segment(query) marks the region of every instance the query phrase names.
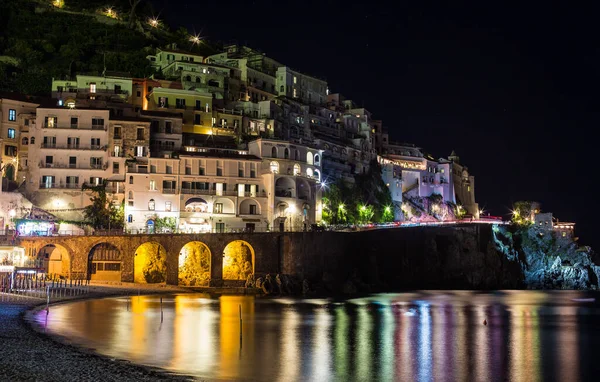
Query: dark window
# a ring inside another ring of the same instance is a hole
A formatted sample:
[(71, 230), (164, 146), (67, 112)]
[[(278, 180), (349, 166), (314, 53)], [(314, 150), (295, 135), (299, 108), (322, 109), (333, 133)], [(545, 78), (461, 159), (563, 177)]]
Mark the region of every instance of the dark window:
[(194, 124), (197, 125), (201, 125), (201, 115), (199, 114), (195, 114), (194, 117)]
[(141, 91), (137, 91), (136, 95), (138, 96), (136, 97), (141, 97)]
[(17, 156), (17, 147), (15, 146), (6, 145), (5, 148), (5, 155), (14, 157)]
[(144, 140), (144, 128), (138, 128), (137, 131), (137, 140)]
[(249, 207), (249, 214), (253, 215), (257, 214), (257, 210), (256, 208), (257, 206), (253, 204), (252, 203)]
[(113, 135), (113, 139), (121, 139), (121, 127), (119, 126), (115, 126), (114, 129)]
[(172, 134), (172, 122), (170, 121), (166, 121), (165, 124), (165, 133), (168, 134)]

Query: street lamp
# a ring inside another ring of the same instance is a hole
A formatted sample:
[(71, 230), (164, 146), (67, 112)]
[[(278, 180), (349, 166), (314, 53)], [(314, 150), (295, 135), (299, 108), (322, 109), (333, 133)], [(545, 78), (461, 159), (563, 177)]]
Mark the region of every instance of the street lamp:
[(200, 35), (191, 35), (189, 39), (192, 44), (199, 44), (201, 40)]
[(149, 18), (148, 23), (151, 26), (155, 28), (158, 27), (159, 23), (159, 20), (156, 18)]

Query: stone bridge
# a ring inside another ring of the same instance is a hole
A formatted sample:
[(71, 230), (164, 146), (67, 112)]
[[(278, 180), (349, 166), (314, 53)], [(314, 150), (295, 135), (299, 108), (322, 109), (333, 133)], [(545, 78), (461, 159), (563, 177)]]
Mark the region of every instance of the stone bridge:
[[(96, 248), (110, 249), (114, 256), (108, 259), (120, 263), (118, 277), (111, 281), (137, 282), (135, 257), (139, 255), (141, 247), (149, 243), (158, 251), (164, 251), (165, 255), (166, 275), (165, 282), (176, 286), (179, 282), (179, 273), (181, 265), (180, 255), (189, 243), (199, 244), (208, 250), (210, 261), (210, 286), (223, 286), (223, 265), (228, 244), (240, 241), (251, 255), (251, 273), (260, 276), (269, 273), (273, 274), (282, 273), (299, 275), (298, 262), (306, 244), (314, 248), (315, 243), (321, 242), (328, 233), (212, 233), (210, 234), (155, 234), (104, 236), (64, 236), (42, 237), (21, 237), (17, 243), (25, 249), (26, 256), (30, 259), (38, 259), (37, 265), (42, 267), (45, 259), (47, 265), (51, 253), (59, 251), (60, 271), (61, 276), (73, 279), (87, 279), (96, 271), (91, 269)], [(228, 285), (239, 285), (244, 283), (239, 278), (236, 282), (224, 283)]]
[[(382, 229), (360, 232), (234, 233), (90, 236), (22, 237), (16, 240), (25, 248), (27, 259), (37, 259), (39, 267), (48, 267), (47, 272), (52, 274), (52, 265), (56, 264), (57, 273), (72, 279), (101, 279), (127, 282), (164, 282), (175, 285), (242, 286), (247, 275), (285, 274), (314, 283), (342, 284), (349, 280), (361, 280), (370, 285), (382, 284), (386, 288), (492, 288), (515, 288), (518, 284), (520, 265), (506, 258), (493, 248), (493, 227), (489, 224), (466, 224), (462, 225)], [(201, 282), (189, 283), (187, 259), (193, 258), (195, 266), (201, 263)], [(155, 264), (156, 255), (161, 258), (162, 264), (158, 269), (162, 272), (159, 281), (149, 278), (158, 267), (143, 268), (139, 259), (151, 259), (150, 264)], [(237, 264), (240, 277), (232, 277), (231, 264)], [(243, 254), (232, 261), (232, 248)], [(140, 269), (144, 269), (144, 279), (140, 279)], [(197, 248), (193, 251), (189, 250), (191, 244)]]

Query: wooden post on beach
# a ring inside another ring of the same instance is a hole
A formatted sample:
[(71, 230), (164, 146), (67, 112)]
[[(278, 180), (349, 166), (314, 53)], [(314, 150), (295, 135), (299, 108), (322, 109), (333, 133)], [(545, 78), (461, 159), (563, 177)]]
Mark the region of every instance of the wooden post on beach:
[(50, 288), (48, 285), (47, 290), (47, 300), (46, 298), (47, 302), (46, 310), (48, 313), (49, 309), (50, 293)]
[(163, 300), (161, 296), (160, 299), (160, 304), (161, 320), (161, 325), (163, 322)]
[(242, 330), (243, 326), (242, 319), (242, 312), (241, 303), (239, 306), (239, 315), (240, 333), (239, 331), (240, 339), (240, 350), (242, 347)]

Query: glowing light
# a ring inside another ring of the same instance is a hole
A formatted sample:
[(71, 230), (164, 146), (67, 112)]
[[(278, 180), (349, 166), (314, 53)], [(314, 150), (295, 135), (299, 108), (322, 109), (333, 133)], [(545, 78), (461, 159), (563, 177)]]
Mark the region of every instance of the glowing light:
[(295, 204), (291, 204), (288, 208), (288, 210), (287, 208), (288, 213), (293, 214), (296, 212), (296, 208)]
[(387, 213), (391, 212), (391, 208), (388, 206), (385, 207), (385, 212)]
[(13, 209), (12, 208), (9, 212), (10, 217), (13, 218), (16, 216), (16, 211)]
[(199, 44), (201, 40), (200, 35), (191, 35), (188, 40), (194, 44)]
[(149, 18), (148, 20), (148, 24), (153, 27), (155, 28), (158, 27), (159, 23), (159, 20), (156, 18)]
[(361, 211), (365, 211), (366, 210), (366, 206), (364, 205), (363, 205), (360, 207)]
[(339, 210), (343, 212), (345, 208), (345, 206), (343, 203), (339, 205), (338, 208)]

